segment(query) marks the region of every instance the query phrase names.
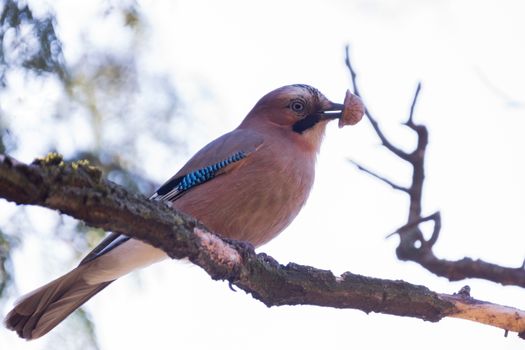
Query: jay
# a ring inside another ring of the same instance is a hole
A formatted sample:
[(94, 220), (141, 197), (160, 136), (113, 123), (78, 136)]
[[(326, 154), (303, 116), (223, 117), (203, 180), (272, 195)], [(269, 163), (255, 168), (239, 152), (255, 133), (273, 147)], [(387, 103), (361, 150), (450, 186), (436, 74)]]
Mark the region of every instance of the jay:
[[(314, 180), (315, 164), (327, 123), (338, 118), (340, 127), (358, 122), (363, 115), (364, 107), (358, 97), (347, 92), (344, 104), (332, 103), (316, 89), (308, 85), (296, 84), (279, 88), (262, 97), (237, 128), (211, 142), (194, 155), (180, 170), (151, 196), (152, 200), (165, 201), (175, 209), (195, 217), (213, 232), (228, 238), (247, 241), (257, 247), (271, 240), (289, 225), (296, 216), (306, 201)], [(76, 309), (115, 280), (132, 271), (167, 258), (164, 252), (148, 244), (119, 233), (111, 233), (84, 258), (76, 268), (21, 298), (5, 318), (7, 328), (16, 331), (19, 336), (28, 340), (40, 337), (51, 330)]]

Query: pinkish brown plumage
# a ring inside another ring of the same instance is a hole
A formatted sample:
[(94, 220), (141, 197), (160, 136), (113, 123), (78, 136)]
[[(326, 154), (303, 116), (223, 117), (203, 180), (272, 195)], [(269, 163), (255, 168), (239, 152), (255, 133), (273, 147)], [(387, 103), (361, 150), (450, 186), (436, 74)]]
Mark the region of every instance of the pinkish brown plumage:
[[(314, 180), (316, 158), (328, 121), (341, 117), (344, 105), (331, 103), (316, 89), (306, 85), (291, 85), (274, 90), (263, 97), (235, 130), (216, 139), (195, 154), (173, 178), (167, 181), (151, 198), (171, 202), (174, 208), (197, 218), (212, 231), (222, 236), (247, 241), (256, 246), (266, 243), (286, 228), (298, 213), (306, 201)], [(164, 252), (149, 245), (122, 235), (112, 233), (83, 260), (77, 268), (22, 298), (7, 316), (5, 322), (7, 327), (14, 330), (23, 338), (33, 339), (44, 335), (82, 304), (113, 281), (133, 270), (167, 258)]]

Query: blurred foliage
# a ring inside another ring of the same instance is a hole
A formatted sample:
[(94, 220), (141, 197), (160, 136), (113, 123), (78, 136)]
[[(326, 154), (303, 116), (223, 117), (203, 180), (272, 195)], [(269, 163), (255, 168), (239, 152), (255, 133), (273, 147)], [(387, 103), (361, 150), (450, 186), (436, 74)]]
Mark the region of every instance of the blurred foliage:
[(42, 18), (35, 17), (28, 5), (24, 5), (20, 2), (13, 0), (4, 0), (2, 12), (0, 18), (0, 83), (5, 85), (5, 74), (7, 70), (13, 67), (22, 67), (29, 71), (37, 74), (48, 73), (53, 73), (62, 79), (65, 79), (66, 75), (65, 67), (61, 44), (57, 37), (55, 30), (55, 21), (54, 16), (50, 14)]
[(7, 287), (12, 283), (12, 261), (10, 252), (19, 244), (19, 240), (11, 235), (4, 234), (2, 230), (0, 230), (0, 296), (2, 296)]
[[(3, 137), (6, 131), (4, 129), (0, 123), (0, 154), (2, 154), (6, 153), (6, 147), (3, 139), (5, 138)], [(1, 122), (1, 118), (0, 120)]]
[[(109, 179), (119, 183), (131, 190), (148, 194), (152, 193), (157, 185), (144, 175), (148, 154), (143, 147), (153, 145), (160, 151), (182, 145), (169, 126), (178, 116), (177, 110), (179, 102), (174, 84), (170, 78), (144, 69), (141, 57), (147, 55), (147, 23), (135, 1), (101, 1), (99, 18), (93, 19), (93, 24), (117, 19), (124, 34), (111, 33), (120, 41), (118, 48), (99, 47), (88, 39), (69, 61), (60, 38), (61, 29), (53, 10), (35, 11), (32, 4), (15, 0), (0, 1), (2, 7), (0, 18), (0, 98), (11, 93), (10, 81), (23, 81), (29, 86), (36, 84), (43, 89), (51, 86), (58, 91), (56, 100), (44, 101), (52, 106), (49, 110), (38, 110), (39, 115), (31, 116), (31, 123), (19, 123), (19, 108), (47, 98), (45, 94), (22, 94), (21, 103), (10, 109), (3, 106), (0, 110), (0, 152), (16, 156), (18, 151), (27, 146), (28, 130), (36, 125), (40, 142), (45, 141), (46, 148), (42, 152), (56, 151), (65, 155), (68, 161), (86, 159), (103, 169)], [(0, 304), (16, 290), (16, 267), (13, 263), (13, 255), (18, 249), (23, 251), (25, 241), (38, 227), (28, 227), (32, 220), (25, 218), (20, 226), (10, 218), (3, 218), (5, 224), (0, 231)], [(72, 219), (49, 212), (55, 223), (53, 234), (48, 237), (31, 236), (44, 242), (51, 237), (70, 249), (73, 257), (78, 258), (99, 242), (106, 232), (85, 225)], [(93, 323), (85, 310), (81, 310), (66, 321), (65, 333), (57, 331), (56, 336), (50, 335), (50, 348), (55, 340), (61, 344), (60, 348), (98, 348)], [(53, 251), (43, 248), (42, 257), (51, 267), (56, 259)], [(53, 125), (50, 133), (44, 133), (50, 121)], [(87, 37), (92, 27), (84, 29)], [(79, 135), (85, 142), (77, 142)], [(24, 208), (15, 208), (19, 212), (24, 212)], [(64, 135), (57, 130), (68, 130)], [(0, 200), (0, 213), (4, 204)]]

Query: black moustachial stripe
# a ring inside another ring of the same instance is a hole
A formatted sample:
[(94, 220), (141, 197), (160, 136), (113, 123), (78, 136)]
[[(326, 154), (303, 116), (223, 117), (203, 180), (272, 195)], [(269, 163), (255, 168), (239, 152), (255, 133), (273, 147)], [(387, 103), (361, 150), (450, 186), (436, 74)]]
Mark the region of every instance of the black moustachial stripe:
[(239, 151), (223, 160), (203, 168), (198, 169), (187, 174), (173, 179), (169, 181), (158, 189), (154, 198), (161, 200), (168, 200), (172, 199), (182, 192), (190, 189), (215, 177), (221, 169), (246, 157), (246, 153)]
[(294, 123), (292, 127), (293, 131), (294, 131), (301, 134), (306, 130), (312, 127), (319, 122), (321, 118), (319, 114), (312, 114), (314, 115), (309, 115), (301, 119)]

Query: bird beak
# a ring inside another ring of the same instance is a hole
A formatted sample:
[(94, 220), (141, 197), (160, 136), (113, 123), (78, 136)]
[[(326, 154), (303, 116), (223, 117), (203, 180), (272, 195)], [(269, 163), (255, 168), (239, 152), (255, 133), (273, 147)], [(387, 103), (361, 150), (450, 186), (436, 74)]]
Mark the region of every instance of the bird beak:
[(344, 109), (344, 105), (342, 104), (330, 102), (330, 106), (329, 107), (324, 109), (322, 114), (321, 115), (321, 120), (329, 120), (338, 119), (342, 117), (342, 114)]

